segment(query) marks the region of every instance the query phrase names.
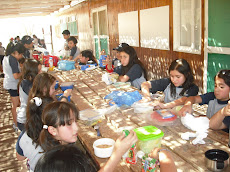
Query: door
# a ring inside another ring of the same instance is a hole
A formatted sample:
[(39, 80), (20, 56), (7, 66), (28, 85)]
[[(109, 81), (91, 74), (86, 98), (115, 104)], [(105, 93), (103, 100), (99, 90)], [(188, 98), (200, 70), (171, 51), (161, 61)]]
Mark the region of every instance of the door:
[(230, 69), (230, 11), (229, 13), (230, 1), (228, 0), (223, 0), (219, 1), (215, 0), (207, 0), (209, 1), (205, 1), (205, 24), (206, 28), (205, 33), (205, 43), (204, 56), (205, 54), (204, 61), (205, 66), (204, 71), (204, 76), (208, 76), (204, 78), (204, 90), (207, 90), (207, 92), (213, 91), (214, 89), (214, 77), (219, 70), (224, 69)]
[(104, 49), (107, 55), (108, 53), (109, 55), (109, 42), (108, 27), (107, 12), (107, 8), (108, 7), (105, 6), (95, 9), (92, 10), (92, 17), (94, 41), (94, 49), (96, 58), (99, 59), (100, 55), (100, 52)]
[(42, 28), (43, 36), (46, 46), (48, 51), (52, 53), (50, 54), (53, 54), (53, 48), (52, 33), (52, 25), (48, 25)]

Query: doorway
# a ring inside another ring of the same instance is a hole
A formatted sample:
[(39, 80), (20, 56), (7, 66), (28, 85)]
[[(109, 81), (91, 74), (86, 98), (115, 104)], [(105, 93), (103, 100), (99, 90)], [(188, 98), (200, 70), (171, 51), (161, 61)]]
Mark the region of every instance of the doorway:
[(97, 8), (92, 10), (92, 19), (93, 29), (94, 47), (94, 52), (97, 59), (99, 59), (100, 55), (100, 52), (104, 49), (107, 55), (108, 53), (109, 55), (109, 43), (108, 26), (107, 10), (107, 6), (102, 6), (104, 7)]

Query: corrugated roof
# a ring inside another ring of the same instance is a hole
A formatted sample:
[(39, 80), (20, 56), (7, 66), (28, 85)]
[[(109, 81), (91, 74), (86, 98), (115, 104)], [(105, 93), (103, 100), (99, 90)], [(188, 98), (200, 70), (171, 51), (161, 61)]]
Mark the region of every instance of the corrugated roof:
[(29, 16), (40, 16), (49, 15), (49, 14), (59, 10), (59, 9), (64, 7), (66, 5), (70, 5), (71, 1), (72, 0), (0, 0), (0, 18), (11, 18)]

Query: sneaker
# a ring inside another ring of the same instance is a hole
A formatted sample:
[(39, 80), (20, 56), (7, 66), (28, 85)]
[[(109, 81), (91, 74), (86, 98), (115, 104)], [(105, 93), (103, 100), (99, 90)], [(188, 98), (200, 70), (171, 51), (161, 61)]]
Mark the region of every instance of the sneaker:
[(27, 159), (26, 164), (28, 170), (30, 171), (30, 168), (29, 159)]
[(14, 129), (17, 134), (19, 129), (15, 124), (14, 124), (13, 125), (13, 129)]

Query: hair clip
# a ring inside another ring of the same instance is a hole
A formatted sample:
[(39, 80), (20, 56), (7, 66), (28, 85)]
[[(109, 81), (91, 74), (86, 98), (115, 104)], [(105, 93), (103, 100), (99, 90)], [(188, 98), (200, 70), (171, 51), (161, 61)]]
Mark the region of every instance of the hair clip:
[(48, 126), (47, 125), (43, 125), (43, 129), (48, 129)]
[(35, 102), (36, 106), (40, 106), (42, 103), (42, 99), (38, 97), (34, 97), (33, 99)]
[(221, 73), (223, 75), (230, 76), (230, 74), (229, 70), (222, 70)]

